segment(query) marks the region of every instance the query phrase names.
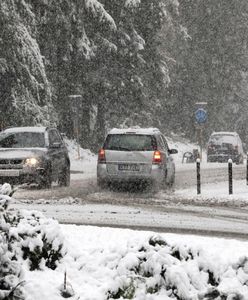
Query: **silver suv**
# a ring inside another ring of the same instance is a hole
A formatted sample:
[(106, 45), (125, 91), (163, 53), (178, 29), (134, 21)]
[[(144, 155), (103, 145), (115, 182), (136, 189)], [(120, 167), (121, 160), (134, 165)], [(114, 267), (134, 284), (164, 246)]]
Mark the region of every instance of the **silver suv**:
[(99, 186), (103, 187), (112, 182), (136, 182), (143, 181), (157, 185), (166, 184), (170, 186), (174, 185), (175, 175), (175, 164), (170, 154), (178, 153), (176, 149), (169, 149), (166, 139), (157, 128), (140, 129), (132, 128), (127, 129), (113, 129), (108, 133), (103, 146), (99, 151), (98, 155), (97, 174), (97, 181)]

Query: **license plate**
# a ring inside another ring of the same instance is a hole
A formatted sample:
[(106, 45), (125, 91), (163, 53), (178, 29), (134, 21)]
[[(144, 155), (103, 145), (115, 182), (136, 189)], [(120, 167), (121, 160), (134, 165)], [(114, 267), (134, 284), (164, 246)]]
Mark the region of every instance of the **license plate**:
[(7, 177), (14, 177), (19, 176), (20, 172), (19, 174), (19, 170), (0, 170), (0, 176)]
[(136, 164), (119, 164), (118, 166), (118, 170), (123, 171), (140, 171), (140, 166)]

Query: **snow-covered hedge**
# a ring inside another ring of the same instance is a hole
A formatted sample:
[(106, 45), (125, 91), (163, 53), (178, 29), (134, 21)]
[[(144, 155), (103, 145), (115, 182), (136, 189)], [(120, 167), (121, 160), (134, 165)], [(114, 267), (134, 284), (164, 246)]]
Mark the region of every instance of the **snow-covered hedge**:
[[(185, 246), (170, 246), (164, 239), (158, 237), (151, 237), (146, 245), (142, 246), (138, 251), (128, 252), (118, 263), (116, 267), (118, 276), (115, 277), (115, 286), (108, 293), (107, 299), (168, 299), (191, 300), (199, 300), (203, 299), (207, 300), (214, 299), (219, 300), (230, 299), (235, 300), (247, 299), (248, 291), (247, 285), (248, 279), (248, 257), (241, 258), (238, 263), (231, 266), (227, 266), (224, 270), (218, 269), (218, 263), (208, 259), (198, 250), (191, 249)], [(149, 294), (151, 298), (147, 298)]]
[(65, 253), (65, 249), (63, 245), (63, 236), (60, 230), (58, 222), (51, 219), (46, 219), (40, 212), (24, 211), (14, 211), (8, 209), (8, 205), (11, 200), (11, 195), (13, 192), (9, 184), (4, 184), (0, 189), (0, 300), (4, 299), (8, 300), (15, 299), (24, 299), (22, 295), (22, 287), (25, 283), (23, 280), (23, 272), (22, 265), (24, 264), (28, 270), (42, 269), (46, 268), (55, 269), (59, 260)]

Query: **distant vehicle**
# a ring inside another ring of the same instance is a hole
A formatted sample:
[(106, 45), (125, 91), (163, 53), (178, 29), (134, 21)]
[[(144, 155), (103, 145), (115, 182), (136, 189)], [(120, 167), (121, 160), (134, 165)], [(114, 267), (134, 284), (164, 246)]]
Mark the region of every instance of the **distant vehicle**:
[(243, 164), (244, 154), (242, 142), (239, 136), (236, 132), (215, 132), (211, 134), (211, 135), (207, 145), (207, 162), (226, 162), (230, 159), (237, 164)]
[(70, 186), (70, 161), (67, 149), (62, 138), (57, 129), (53, 128), (39, 127), (16, 127), (4, 130), (0, 134), (0, 182), (12, 182), (17, 184), (24, 183), (36, 183), (41, 187), (47, 188), (51, 187), (52, 181), (58, 181), (60, 186)]
[(177, 153), (177, 149), (169, 149), (166, 139), (160, 131), (156, 128), (140, 129), (131, 128), (127, 129), (113, 129), (108, 133), (103, 146), (99, 151), (97, 169), (97, 182), (100, 187), (105, 187), (108, 183), (119, 182), (147, 182), (156, 186), (164, 184), (171, 186), (174, 184), (175, 176), (175, 164), (171, 155)]

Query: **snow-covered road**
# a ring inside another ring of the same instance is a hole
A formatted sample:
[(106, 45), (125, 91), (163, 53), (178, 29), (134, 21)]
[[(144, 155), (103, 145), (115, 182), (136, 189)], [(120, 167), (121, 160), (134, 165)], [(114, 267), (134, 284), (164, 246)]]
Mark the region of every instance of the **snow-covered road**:
[[(184, 166), (177, 171), (175, 191), (160, 191), (156, 193), (148, 190), (135, 192), (112, 190), (106, 190), (102, 191), (97, 188), (95, 176), (80, 179), (78, 174), (73, 175), (73, 179), (70, 188), (60, 188), (55, 185), (51, 190), (38, 190), (34, 188), (20, 189), (15, 195), (15, 202), (14, 207), (41, 210), (47, 216), (56, 218), (62, 223), (84, 224), (117, 227), (123, 227), (170, 232), (189, 233), (246, 238), (248, 233), (248, 188), (244, 180), (235, 181), (234, 190), (237, 195), (229, 196), (226, 182), (219, 183), (226, 178), (226, 167), (220, 166), (202, 169), (202, 178), (205, 183), (202, 188), (202, 195), (197, 197), (195, 186), (195, 173), (194, 166)], [(234, 177), (242, 180), (245, 176), (245, 165), (240, 166), (234, 166)]]

